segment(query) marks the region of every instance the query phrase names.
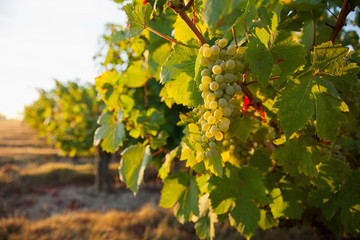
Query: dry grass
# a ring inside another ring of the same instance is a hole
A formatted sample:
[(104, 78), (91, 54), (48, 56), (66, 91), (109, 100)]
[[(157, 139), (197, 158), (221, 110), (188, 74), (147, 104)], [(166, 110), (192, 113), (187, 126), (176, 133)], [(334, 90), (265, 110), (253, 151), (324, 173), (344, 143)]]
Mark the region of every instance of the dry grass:
[(176, 221), (171, 212), (157, 207), (146, 206), (136, 212), (120, 212), (113, 210), (105, 213), (99, 212), (75, 212), (70, 214), (58, 215), (45, 219), (36, 221), (30, 221), (23, 218), (0, 219), (0, 239), (19, 240), (35, 239), (42, 240), (50, 239), (52, 240), (75, 239), (79, 240), (84, 239), (94, 240), (107, 239), (174, 239), (197, 239), (191, 225), (182, 225)]
[[(38, 188), (49, 186), (60, 186), (68, 184), (93, 184), (95, 177), (95, 169), (93, 164), (89, 163), (76, 165), (69, 163), (50, 162), (42, 165), (35, 165), (37, 164), (30, 165), (25, 169), (23, 169), (14, 164), (7, 164), (1, 167), (0, 168), (0, 194), (22, 191), (22, 189), (29, 189), (29, 186), (35, 186)], [(118, 174), (118, 163), (112, 163), (109, 167), (114, 178), (117, 178)]]

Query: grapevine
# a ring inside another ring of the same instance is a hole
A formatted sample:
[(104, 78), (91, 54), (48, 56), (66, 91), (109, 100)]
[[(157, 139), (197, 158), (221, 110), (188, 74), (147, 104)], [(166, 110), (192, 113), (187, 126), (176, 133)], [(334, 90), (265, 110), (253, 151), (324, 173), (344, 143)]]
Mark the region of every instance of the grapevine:
[(288, 1), (258, 1), (180, 0), (156, 1), (132, 2), (122, 6), (128, 18), (127, 28), (110, 24), (111, 33), (105, 33), (106, 45), (102, 65), (105, 71), (96, 80), (97, 97), (107, 105), (99, 119), (100, 126), (95, 135), (95, 142), (110, 152), (121, 150), (119, 176), (136, 195), (143, 180), (144, 170), (150, 164), (157, 167), (163, 184), (159, 206), (173, 209), (176, 217), (182, 223), (192, 221), (200, 238), (214, 239), (214, 226), (220, 221), (227, 221), (245, 237), (250, 238), (260, 228), (264, 230), (288, 224), (307, 224), (336, 238), (357, 238), (360, 233), (360, 190), (359, 152), (360, 124), (359, 45), (357, 32), (344, 29), (344, 23), (359, 22), (358, 18), (347, 21), (350, 12), (358, 10), (356, 1)]

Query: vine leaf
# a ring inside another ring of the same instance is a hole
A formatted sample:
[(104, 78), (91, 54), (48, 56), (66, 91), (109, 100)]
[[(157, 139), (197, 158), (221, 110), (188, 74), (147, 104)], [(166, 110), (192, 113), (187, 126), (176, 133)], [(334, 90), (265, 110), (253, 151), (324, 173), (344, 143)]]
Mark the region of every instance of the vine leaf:
[(178, 203), (174, 208), (175, 215), (179, 221), (179, 222), (184, 223), (190, 220), (192, 216), (192, 215), (199, 216), (198, 197), (200, 191), (196, 182), (195, 177), (190, 177), (190, 181), (188, 186), (186, 190), (185, 190), (180, 198)]
[(254, 204), (254, 202), (250, 199), (247, 198), (237, 199), (235, 208), (231, 211), (229, 218), (231, 225), (235, 226), (238, 231), (244, 236), (249, 239), (255, 231), (257, 227), (260, 220), (260, 212), (259, 208)]
[(288, 138), (295, 132), (304, 126), (313, 116), (315, 110), (316, 130), (319, 137), (327, 141), (335, 141), (339, 133), (340, 127), (345, 118), (344, 112), (349, 112), (348, 107), (340, 97), (334, 85), (340, 89), (344, 89), (344, 92), (349, 92), (351, 87), (357, 77), (356, 75), (360, 70), (354, 63), (347, 64), (344, 58), (347, 55), (346, 48), (338, 46), (334, 46), (330, 43), (325, 43), (320, 46), (316, 47), (312, 56), (312, 68), (295, 79), (289, 80), (281, 95), (273, 106), (279, 109), (278, 114), (279, 120), (287, 138)]
[(98, 93), (98, 99), (104, 101), (107, 106), (110, 110), (115, 110), (119, 109), (119, 101), (118, 103), (119, 95), (122, 93), (124, 85), (122, 74), (114, 71), (107, 71), (103, 73), (101, 73), (103, 74), (96, 78), (96, 81), (95, 86)]
[(163, 180), (167, 177), (170, 171), (171, 164), (174, 159), (179, 153), (179, 147), (176, 147), (175, 149), (170, 152), (166, 154), (165, 158), (165, 162), (164, 162), (159, 170), (159, 174), (158, 172), (159, 177)]
[(129, 4), (125, 5), (123, 9), (125, 10), (127, 17), (128, 15), (129, 28), (129, 32), (127, 37), (130, 38), (134, 37), (142, 33), (142, 32), (147, 26), (152, 16), (152, 8), (150, 3), (146, 3), (145, 5), (137, 5), (134, 3), (127, 3)]
[(138, 144), (130, 146), (124, 150), (121, 154), (122, 158), (120, 162), (119, 173), (120, 179), (127, 184), (127, 187), (133, 191), (134, 195), (138, 192), (140, 184), (143, 182), (144, 171), (151, 160), (151, 153), (149, 145), (145, 146), (139, 143)]
[(178, 172), (167, 177), (164, 181), (164, 185), (161, 193), (160, 206), (166, 208), (172, 208), (175, 204), (174, 210), (175, 214), (179, 221), (183, 223), (189, 221), (192, 215), (199, 216), (198, 200), (198, 196), (200, 192), (194, 176), (189, 177), (189, 175), (183, 172)]
[(135, 88), (143, 86), (147, 81), (149, 77), (148, 71), (147, 70), (143, 68), (141, 61), (136, 61), (128, 67), (124, 75), (125, 79), (125, 84), (130, 88)]
[(212, 190), (210, 193), (211, 205), (214, 213), (221, 214), (227, 213), (230, 210), (231, 206), (235, 204), (235, 208), (230, 211), (231, 222), (244, 236), (250, 236), (255, 230), (260, 219), (260, 211), (253, 202), (253, 198), (263, 204), (270, 204), (270, 199), (265, 195), (266, 189), (260, 171), (251, 167), (244, 167), (240, 169), (234, 167), (230, 165), (227, 165), (224, 172), (224, 176), (221, 178), (213, 175), (209, 181)]
[(215, 236), (215, 230), (214, 223), (217, 222), (217, 215), (212, 212), (210, 199), (209, 198), (209, 194), (205, 194), (199, 198), (199, 220), (195, 223), (195, 227), (197, 235), (202, 239), (213, 239)]
[(218, 23), (218, 22), (223, 16), (231, 14), (232, 10), (238, 8), (238, 7), (243, 8), (247, 7), (246, 6), (247, 0), (225, 0), (221, 1), (215, 0), (207, 0), (204, 5), (204, 9), (202, 13), (202, 17), (204, 21), (208, 26), (211, 29), (216, 27)]
[(178, 104), (182, 104), (186, 106), (194, 107), (202, 103), (203, 101), (201, 97), (200, 91), (198, 88), (197, 83), (194, 79), (194, 67), (196, 62), (197, 54), (197, 49), (186, 47), (179, 44), (177, 46), (176, 44), (172, 53), (164, 64), (161, 69), (160, 80), (161, 83), (165, 84), (164, 88), (166, 92), (166, 97), (173, 99)]
[(311, 73), (303, 75), (297, 79), (289, 80), (285, 88), (275, 104), (274, 107), (279, 109), (278, 114), (278, 118), (287, 138), (288, 138), (296, 131), (302, 127), (311, 119), (314, 112), (314, 105), (312, 99), (311, 90), (314, 84), (311, 77), (312, 77)]
[(283, 166), (285, 171), (291, 175), (295, 177), (302, 173), (303, 173), (307, 176), (315, 176), (316, 172), (316, 167), (312, 160), (311, 150), (307, 148), (305, 140), (300, 138), (296, 138), (288, 141), (283, 145), (277, 148), (274, 152), (273, 156), (278, 162), (278, 166)]
[(303, 191), (294, 184), (285, 184), (280, 188), (275, 188), (271, 191), (270, 195), (273, 201), (270, 205), (271, 211), (274, 217), (275, 218), (279, 218), (285, 216), (290, 218), (299, 219), (301, 218), (302, 213), (304, 209), (303, 204), (304, 199), (305, 201), (305, 195)]
[(96, 129), (94, 139), (94, 145), (97, 146), (101, 143), (101, 147), (108, 152), (115, 152), (125, 139), (126, 139), (124, 122), (122, 122), (123, 118), (123, 112), (119, 109), (116, 120), (112, 112), (106, 112), (102, 113), (98, 120), (98, 124), (102, 126)]
[[(247, 54), (247, 60), (250, 64), (253, 74), (259, 78), (259, 82), (264, 86), (268, 85), (269, 78), (274, 65), (277, 64), (281, 70), (280, 79), (283, 82), (293, 73), (301, 68), (305, 63), (305, 57), (304, 59), (305, 52), (304, 47), (300, 44), (294, 41), (290, 32), (280, 31), (274, 31), (269, 33), (264, 29), (255, 28), (255, 32), (254, 36), (250, 37), (250, 41), (248, 45)], [(273, 26), (277, 26), (274, 22)]]

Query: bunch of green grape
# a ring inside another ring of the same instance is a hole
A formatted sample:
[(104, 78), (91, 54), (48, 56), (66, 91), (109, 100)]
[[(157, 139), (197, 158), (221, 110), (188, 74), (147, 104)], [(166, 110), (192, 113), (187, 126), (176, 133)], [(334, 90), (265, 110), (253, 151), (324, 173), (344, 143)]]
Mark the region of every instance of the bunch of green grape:
[(241, 91), (241, 87), (236, 83), (241, 79), (246, 67), (244, 62), (245, 58), (245, 47), (241, 47), (237, 48), (233, 45), (226, 47), (229, 42), (225, 39), (216, 40), (215, 45), (211, 46), (204, 44), (199, 50), (203, 57), (200, 61), (200, 64), (203, 68), (201, 72), (201, 83), (198, 88), (202, 91), (201, 95), (204, 101), (204, 105), (197, 108), (196, 110), (200, 116), (199, 121), (201, 128), (201, 137), (199, 140), (203, 147), (203, 151), (198, 151), (197, 158), (198, 161), (215, 156), (220, 153), (220, 148), (225, 135), (229, 129), (231, 121), (231, 116), (236, 113), (235, 109), (239, 104), (238, 99), (234, 96)]

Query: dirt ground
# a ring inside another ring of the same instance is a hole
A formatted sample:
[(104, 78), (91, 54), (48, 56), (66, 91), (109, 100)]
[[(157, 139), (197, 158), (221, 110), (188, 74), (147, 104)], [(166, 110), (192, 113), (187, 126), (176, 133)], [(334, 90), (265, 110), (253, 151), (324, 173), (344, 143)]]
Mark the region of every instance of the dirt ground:
[[(159, 191), (148, 190), (144, 189), (140, 190), (136, 197), (128, 190), (124, 187), (118, 188), (111, 194), (99, 193), (95, 190), (92, 184), (86, 183), (83, 184), (73, 184), (62, 186), (52, 186), (39, 188), (31, 185), (24, 190), (0, 195), (0, 217), (7, 217), (18, 216), (25, 217), (32, 220), (49, 217), (55, 214), (67, 213), (73, 211), (87, 211), (91, 210), (104, 211), (112, 210), (133, 211), (147, 204), (157, 207), (160, 197)], [(21, 122), (13, 120), (0, 121), (0, 168), (7, 168), (14, 165), (24, 170), (27, 168), (35, 168), (43, 164), (51, 162), (65, 162), (72, 163), (71, 159), (59, 157), (55, 148), (47, 143), (45, 139), (39, 137), (37, 132), (31, 129)], [(81, 160), (79, 164), (88, 162)]]
[[(177, 222), (173, 216), (170, 209), (163, 209), (158, 206), (160, 195), (161, 184), (154, 180), (154, 176), (142, 187), (136, 197), (116, 177), (117, 162), (113, 162), (111, 168), (114, 174), (114, 192), (110, 194), (96, 192), (93, 185), (94, 179), (93, 158), (79, 159), (75, 162), (71, 159), (58, 156), (55, 148), (46, 142), (44, 138), (39, 137), (36, 131), (32, 130), (20, 121), (10, 120), (0, 120), (0, 239), (88, 239), (88, 235), (95, 239), (129, 239), (129, 233), (120, 238), (115, 233), (109, 237), (103, 237), (107, 225), (94, 225), (95, 229), (87, 226), (83, 214), (87, 216), (94, 215), (92, 222), (104, 218), (109, 220), (119, 216), (124, 216), (124, 220), (113, 228), (117, 230), (122, 230), (121, 226), (127, 223), (131, 224), (126, 229), (142, 233), (135, 239), (197, 239), (192, 223), (183, 225)], [(259, 230), (252, 239), (268, 240), (273, 239), (286, 240), (319, 239), (310, 227), (294, 227), (285, 229), (269, 229), (265, 231)], [(245, 239), (226, 221), (215, 226), (218, 239)], [(134, 222), (143, 220), (148, 221), (144, 214), (151, 219), (157, 214), (159, 219), (157, 225), (141, 226), (130, 227)], [(158, 237), (145, 237), (149, 227), (157, 233)], [(74, 176), (78, 176), (77, 181), (72, 180)], [(99, 236), (94, 232), (97, 228), (99, 232)], [(137, 219), (132, 217), (139, 215)], [(74, 218), (70, 222), (69, 218)]]

